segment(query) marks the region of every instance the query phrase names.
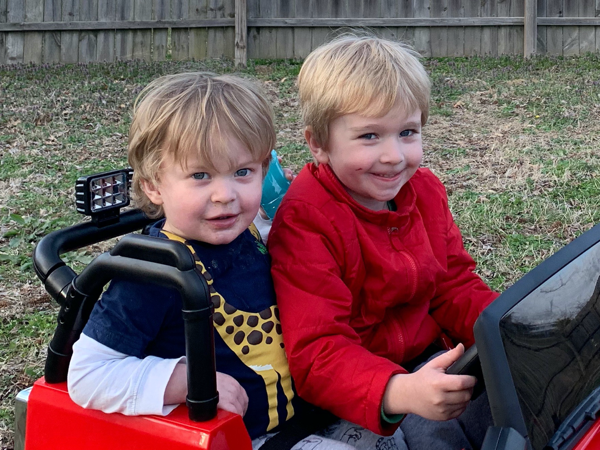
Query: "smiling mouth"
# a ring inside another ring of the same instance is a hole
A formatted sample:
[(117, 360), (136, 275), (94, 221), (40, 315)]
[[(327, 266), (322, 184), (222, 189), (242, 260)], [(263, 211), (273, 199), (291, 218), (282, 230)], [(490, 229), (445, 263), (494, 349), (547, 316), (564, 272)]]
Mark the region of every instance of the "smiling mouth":
[(398, 173), (386, 174), (382, 174), (376, 173), (372, 174), (378, 177), (387, 179), (391, 179), (395, 178), (400, 175), (401, 172), (396, 172)]
[(216, 216), (208, 219), (208, 220), (213, 221), (224, 221), (236, 218), (237, 216), (237, 214), (223, 214), (225, 215)]

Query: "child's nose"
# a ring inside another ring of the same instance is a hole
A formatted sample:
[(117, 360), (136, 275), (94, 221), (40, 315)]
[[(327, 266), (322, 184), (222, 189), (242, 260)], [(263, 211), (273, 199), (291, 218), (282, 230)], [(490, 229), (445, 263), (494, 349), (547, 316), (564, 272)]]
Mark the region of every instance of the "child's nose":
[(214, 203), (221, 203), (225, 204), (231, 202), (236, 198), (236, 194), (230, 182), (224, 181), (218, 181), (213, 184), (213, 190), (211, 196), (211, 201)]
[(381, 157), (381, 162), (387, 164), (400, 164), (404, 159), (404, 155), (403, 144), (397, 139), (390, 139), (384, 143), (384, 148)]

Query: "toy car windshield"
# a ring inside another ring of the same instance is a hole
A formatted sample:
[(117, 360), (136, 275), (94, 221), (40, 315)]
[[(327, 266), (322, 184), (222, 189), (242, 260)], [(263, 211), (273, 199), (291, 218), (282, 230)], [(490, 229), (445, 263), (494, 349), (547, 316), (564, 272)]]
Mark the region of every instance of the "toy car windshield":
[(597, 389), (600, 385), (600, 242), (600, 229), (596, 227), (532, 271), (505, 293), (483, 313), (474, 329), (495, 424), (513, 428), (529, 438), (530, 446), (533, 450), (570, 448), (596, 419), (599, 406)]

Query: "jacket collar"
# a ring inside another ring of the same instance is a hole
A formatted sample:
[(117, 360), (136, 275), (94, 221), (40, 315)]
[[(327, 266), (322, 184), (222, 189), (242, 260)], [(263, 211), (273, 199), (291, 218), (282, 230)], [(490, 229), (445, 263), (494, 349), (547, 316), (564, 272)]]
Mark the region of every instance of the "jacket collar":
[(388, 224), (397, 220), (399, 216), (406, 216), (410, 214), (415, 207), (416, 201), (416, 196), (414, 188), (410, 180), (401, 189), (394, 199), (397, 209), (396, 211), (380, 210), (382, 211), (374, 211), (361, 205), (351, 197), (328, 164), (315, 165), (314, 163), (309, 163), (309, 169), (314, 177), (320, 181), (321, 185), (333, 195), (336, 200), (348, 204), (356, 216), (362, 219), (373, 223), (382, 224)]

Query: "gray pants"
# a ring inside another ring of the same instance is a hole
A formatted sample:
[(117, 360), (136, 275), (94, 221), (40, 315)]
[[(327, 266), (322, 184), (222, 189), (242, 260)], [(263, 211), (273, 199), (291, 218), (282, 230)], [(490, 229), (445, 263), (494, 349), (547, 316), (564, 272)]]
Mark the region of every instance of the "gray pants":
[[(405, 450), (409, 450), (404, 441), (403, 431), (399, 428), (393, 436), (384, 437), (376, 434), (359, 426), (343, 420), (338, 420), (330, 426), (315, 434), (309, 436), (303, 439), (293, 446), (292, 450)], [(259, 449), (267, 439), (276, 434), (267, 434), (252, 441), (253, 450)]]

